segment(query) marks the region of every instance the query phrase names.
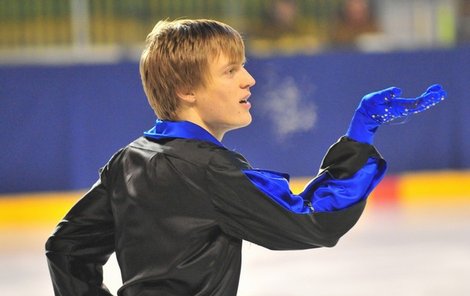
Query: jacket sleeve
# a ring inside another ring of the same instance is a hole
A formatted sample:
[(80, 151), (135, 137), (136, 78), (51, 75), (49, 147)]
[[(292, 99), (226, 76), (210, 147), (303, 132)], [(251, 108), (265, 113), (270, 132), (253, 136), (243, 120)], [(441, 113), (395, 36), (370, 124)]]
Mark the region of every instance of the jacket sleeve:
[(219, 154), (213, 158), (208, 172), (213, 201), (219, 215), (222, 227), (229, 234), (272, 249), (299, 249), (335, 245), (341, 236), (354, 226), (364, 209), (367, 196), (383, 177), (387, 165), (373, 146), (342, 138), (330, 148), (324, 159), (318, 176), (311, 181), (302, 193), (295, 195), (289, 190), (288, 175), (267, 171), (253, 170), (240, 155), (228, 152)]
[(103, 183), (103, 171), (100, 180), (79, 200), (60, 223), (53, 234), (46, 242), (46, 254), (55, 295), (60, 296), (111, 295), (107, 288), (103, 285), (103, 277), (102, 268), (114, 250), (114, 241), (113, 220), (106, 189)]

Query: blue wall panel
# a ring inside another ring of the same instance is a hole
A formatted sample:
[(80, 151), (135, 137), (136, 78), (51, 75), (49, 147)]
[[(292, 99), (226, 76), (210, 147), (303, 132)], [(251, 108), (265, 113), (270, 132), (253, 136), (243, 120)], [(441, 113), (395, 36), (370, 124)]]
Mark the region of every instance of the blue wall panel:
[[(371, 91), (393, 86), (403, 87), (405, 96), (412, 97), (422, 93), (429, 84), (442, 83), (449, 92), (449, 99), (436, 108), (412, 117), (406, 124), (381, 127), (376, 138), (376, 145), (390, 164), (390, 173), (406, 171), (470, 168), (470, 115), (469, 98), (470, 90), (470, 47), (461, 49), (381, 54), (334, 53), (311, 56), (250, 58), (247, 67), (257, 81), (251, 100), (254, 121), (249, 127), (229, 133), (224, 140), (226, 146), (243, 153), (254, 166), (287, 172), (295, 176), (315, 175), (325, 150), (345, 132), (353, 112), (361, 97)], [(53, 66), (0, 66), (0, 133), (1, 137), (0, 172), (0, 192), (82, 189), (90, 186), (96, 179), (98, 170), (114, 152), (152, 126), (154, 118), (141, 88), (137, 62), (123, 62), (118, 64)]]

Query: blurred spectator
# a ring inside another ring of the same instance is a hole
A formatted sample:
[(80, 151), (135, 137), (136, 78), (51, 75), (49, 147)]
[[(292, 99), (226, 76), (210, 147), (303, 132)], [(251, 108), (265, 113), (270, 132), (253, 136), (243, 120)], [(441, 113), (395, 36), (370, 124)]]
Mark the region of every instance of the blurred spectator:
[(276, 38), (277, 37), (288, 34), (300, 34), (300, 29), (298, 25), (298, 5), (296, 0), (274, 0), (272, 5), (267, 10), (263, 11), (261, 16), (263, 20), (262, 28), (260, 33), (264, 35), (264, 37)]
[(379, 26), (377, 25), (375, 17), (370, 6), (370, 2), (367, 0), (345, 0), (344, 4), (340, 8), (338, 12), (338, 17), (333, 27), (333, 31), (331, 35), (332, 40), (332, 44), (334, 47), (345, 48), (356, 48), (357, 46), (358, 39), (363, 36), (380, 32)]
[(259, 23), (254, 23), (250, 30), (250, 40), (247, 41), (251, 51), (258, 53), (290, 53), (307, 52), (312, 50), (317, 47), (318, 42), (315, 36), (313, 20), (304, 18), (300, 13), (300, 9), (298, 1), (294, 0), (273, 0), (265, 10), (260, 13)]
[(459, 2), (458, 13), (459, 13), (458, 20), (458, 42), (462, 44), (466, 44), (470, 43), (470, 0), (460, 0)]

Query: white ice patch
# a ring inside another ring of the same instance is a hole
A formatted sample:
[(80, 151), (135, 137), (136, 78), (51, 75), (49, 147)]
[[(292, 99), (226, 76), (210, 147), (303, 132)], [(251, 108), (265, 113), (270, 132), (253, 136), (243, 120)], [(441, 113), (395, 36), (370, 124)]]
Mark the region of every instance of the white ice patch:
[(263, 95), (261, 107), (263, 114), (269, 118), (274, 128), (274, 132), (278, 140), (283, 141), (289, 136), (295, 133), (309, 131), (313, 128), (317, 120), (317, 108), (311, 99), (311, 95), (310, 91), (306, 91), (302, 92), (299, 84), (291, 77), (287, 77), (282, 79), (276, 79), (277, 81), (270, 81)]

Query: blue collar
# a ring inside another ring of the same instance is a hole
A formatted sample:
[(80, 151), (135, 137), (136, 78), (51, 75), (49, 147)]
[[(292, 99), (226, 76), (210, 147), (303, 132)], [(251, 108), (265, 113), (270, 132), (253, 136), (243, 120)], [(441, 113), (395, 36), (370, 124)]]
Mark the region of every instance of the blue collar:
[(210, 142), (219, 146), (224, 147), (222, 143), (219, 141), (207, 131), (201, 127), (191, 122), (187, 121), (169, 121), (157, 119), (154, 127), (148, 131), (144, 132), (145, 137), (154, 139), (177, 138), (200, 140), (203, 141)]

